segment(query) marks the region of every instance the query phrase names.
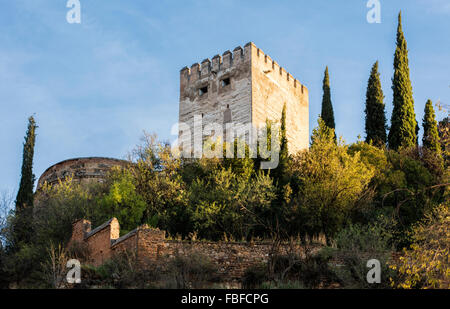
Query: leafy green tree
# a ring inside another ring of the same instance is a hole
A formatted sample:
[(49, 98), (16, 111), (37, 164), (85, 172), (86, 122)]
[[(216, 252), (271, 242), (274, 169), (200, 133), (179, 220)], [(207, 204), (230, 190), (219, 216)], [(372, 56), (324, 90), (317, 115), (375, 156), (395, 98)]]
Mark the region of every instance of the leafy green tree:
[(73, 177), (68, 177), (52, 185), (45, 183), (36, 194), (36, 199), (34, 208), (33, 227), (35, 234), (33, 238), (33, 244), (47, 248), (51, 242), (54, 244), (66, 245), (72, 234), (72, 224), (75, 220), (82, 219), (86, 219), (91, 220), (94, 227), (100, 225), (105, 221), (103, 217), (97, 219), (95, 216), (100, 209), (98, 202), (99, 197), (109, 192), (105, 184), (85, 184), (73, 182)]
[(255, 177), (250, 180), (238, 173), (234, 172), (229, 168), (218, 167), (210, 172), (206, 177), (198, 178), (189, 186), (190, 207), (192, 207), (194, 230), (199, 237), (216, 240), (223, 239), (224, 235), (227, 239), (247, 239), (251, 236), (255, 236), (255, 230), (265, 224), (265, 219), (269, 217), (271, 203), (275, 197), (275, 188), (270, 177), (261, 172)]
[(116, 216), (121, 226), (121, 234), (125, 234), (139, 226), (142, 222), (144, 212), (146, 208), (146, 204), (143, 198), (137, 192), (132, 173), (126, 169), (115, 168), (111, 171), (112, 175), (110, 177), (114, 178), (107, 194), (100, 199), (98, 209), (103, 222)]
[(409, 289), (419, 288), (428, 289), (450, 289), (450, 272), (449, 259), (450, 237), (450, 212), (448, 204), (442, 204), (431, 212), (425, 216), (424, 220), (415, 225), (412, 231), (412, 236), (413, 242), (408, 250), (404, 249), (403, 254), (398, 260), (395, 260), (390, 263), (390, 268), (397, 271), (398, 275), (396, 279), (391, 281), (392, 286), (396, 288)]
[(365, 112), (366, 116), (365, 120), (366, 142), (371, 143), (377, 146), (382, 146), (386, 144), (387, 135), (386, 134), (386, 121), (384, 99), (383, 91), (382, 91), (380, 79), (380, 75), (378, 71), (378, 61), (373, 65), (368, 83), (366, 95), (366, 103)]
[(321, 118), (319, 118), (319, 126), (313, 130), (313, 142), (309, 151), (300, 152), (295, 158), (292, 166), (293, 176), (299, 185), (299, 190), (291, 205), (296, 214), (297, 230), (300, 234), (307, 234), (312, 237), (323, 233), (329, 243), (334, 235), (339, 231), (349, 218), (350, 211), (355, 207), (367, 188), (370, 181), (374, 174), (374, 168), (363, 163), (360, 159), (359, 152), (352, 156), (348, 152), (348, 148), (341, 141), (336, 144), (334, 140), (334, 130), (329, 128)]
[(182, 170), (181, 160), (172, 157), (170, 146), (161, 144), (152, 139), (148, 141), (148, 144), (144, 147), (144, 155), (139, 157), (136, 163), (130, 167), (134, 180), (136, 191), (144, 200), (146, 205), (141, 222), (163, 229), (174, 235), (179, 234), (186, 237), (192, 231), (191, 210), (188, 206), (188, 194), (184, 177), (189, 181), (194, 181), (198, 174), (203, 175), (205, 167), (202, 166), (195, 161), (187, 164), (188, 173)]
[(367, 165), (373, 167), (377, 175), (381, 173), (386, 169), (388, 163), (385, 150), (379, 148), (368, 143), (362, 141), (358, 141), (357, 143), (350, 145), (348, 150), (350, 155), (354, 156), (357, 153), (359, 153), (361, 161)]
[(401, 21), (401, 11), (398, 17), (397, 40), (397, 44), (394, 59), (394, 76), (392, 80), (393, 98), (393, 110), (391, 118), (391, 126), (388, 137), (390, 149), (396, 150), (401, 147), (407, 147), (416, 146), (417, 144), (418, 125), (415, 116), (413, 95), (410, 77), (407, 43), (403, 33)]
[(427, 149), (437, 153), (441, 153), (441, 147), (439, 138), (437, 122), (435, 118), (435, 113), (432, 102), (431, 100), (428, 100), (425, 107), (425, 112), (423, 120), (423, 126), (424, 132), (422, 142), (423, 140), (423, 147), (427, 148)]
[(335, 128), (335, 121), (333, 108), (331, 99), (330, 82), (328, 69), (327, 65), (325, 72), (323, 82), (323, 93), (322, 106), (321, 117), (325, 123), (328, 127), (334, 130)]
[(20, 184), (16, 200), (16, 210), (15, 208), (16, 217), (14, 229), (15, 238), (15, 242), (19, 243), (22, 242), (29, 242), (32, 234), (31, 227), (33, 207), (33, 191), (35, 179), (35, 175), (33, 173), (33, 162), (35, 142), (36, 135), (35, 133), (37, 126), (34, 118), (32, 115), (28, 120), (28, 128), (26, 133), (23, 151), (23, 158)]
[(395, 238), (399, 248), (409, 244), (410, 240), (408, 233), (412, 225), (422, 218), (427, 212), (440, 203), (446, 200), (444, 187), (435, 187), (440, 181), (425, 167), (416, 149), (411, 149), (389, 150), (387, 153), (388, 162), (385, 168), (377, 179), (376, 187), (377, 191), (375, 200), (377, 204), (391, 215), (395, 217), (399, 224), (396, 233)]

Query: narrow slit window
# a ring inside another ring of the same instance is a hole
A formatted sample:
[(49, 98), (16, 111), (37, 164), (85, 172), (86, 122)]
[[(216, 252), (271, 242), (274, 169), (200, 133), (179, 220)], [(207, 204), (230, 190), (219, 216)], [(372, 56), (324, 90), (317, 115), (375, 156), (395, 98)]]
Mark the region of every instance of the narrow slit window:
[(230, 85), (231, 81), (230, 82), (230, 78), (226, 78), (221, 81), (221, 85), (222, 87), (226, 87), (226, 86)]
[(232, 121), (232, 113), (230, 107), (229, 109), (229, 105), (227, 105), (227, 109), (224, 112), (224, 124), (231, 123)]
[(201, 96), (207, 93), (208, 93), (208, 87), (206, 86), (199, 89), (199, 95)]

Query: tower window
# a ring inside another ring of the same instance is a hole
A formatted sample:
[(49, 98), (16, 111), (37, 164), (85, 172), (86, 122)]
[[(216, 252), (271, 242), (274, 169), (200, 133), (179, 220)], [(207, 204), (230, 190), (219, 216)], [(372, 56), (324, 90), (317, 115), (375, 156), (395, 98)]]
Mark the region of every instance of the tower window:
[(230, 107), (229, 109), (229, 105), (227, 105), (227, 108), (224, 112), (224, 122), (225, 124), (233, 122), (232, 121), (232, 113)]
[(199, 89), (199, 95), (201, 96), (207, 93), (208, 93), (208, 87), (206, 86)]
[(221, 86), (224, 87), (225, 87), (231, 84), (230, 78), (226, 78), (221, 81)]

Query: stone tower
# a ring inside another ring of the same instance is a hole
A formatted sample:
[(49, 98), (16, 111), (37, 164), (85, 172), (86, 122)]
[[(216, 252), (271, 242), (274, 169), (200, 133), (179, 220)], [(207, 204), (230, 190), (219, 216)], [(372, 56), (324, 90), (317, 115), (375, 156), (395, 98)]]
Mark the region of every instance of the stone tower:
[[(289, 153), (295, 153), (300, 150), (309, 148), (309, 108), (308, 89), (284, 69), (252, 43), (248, 43), (243, 47), (236, 47), (233, 52), (227, 51), (221, 56), (217, 55), (212, 58), (203, 60), (201, 64), (195, 63), (190, 68), (186, 67), (180, 71), (180, 91), (179, 122), (187, 124), (190, 128), (194, 128), (194, 116), (201, 117), (203, 125), (210, 123), (228, 123), (251, 124), (257, 128), (265, 125), (267, 119), (274, 121), (280, 121), (283, 105), (286, 104), (286, 119)], [(179, 141), (183, 142), (183, 135), (180, 128)]]

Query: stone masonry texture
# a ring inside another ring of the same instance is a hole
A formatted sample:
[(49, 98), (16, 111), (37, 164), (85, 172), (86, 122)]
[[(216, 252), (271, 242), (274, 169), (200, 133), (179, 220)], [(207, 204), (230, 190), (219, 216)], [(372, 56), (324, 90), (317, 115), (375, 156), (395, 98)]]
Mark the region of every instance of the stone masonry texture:
[(78, 158), (66, 160), (49, 167), (41, 176), (38, 181), (37, 190), (38, 190), (43, 186), (45, 182), (52, 185), (57, 184), (59, 180), (63, 180), (67, 177), (72, 177), (73, 182), (80, 182), (84, 183), (94, 181), (102, 181), (105, 177), (107, 172), (114, 166), (120, 166), (124, 167), (130, 164), (126, 161), (110, 158), (94, 157), (90, 157), (86, 158)]
[[(73, 223), (72, 235), (69, 246), (75, 242), (87, 244), (90, 254), (87, 263), (92, 265), (99, 266), (116, 254), (124, 251), (135, 252), (140, 260), (151, 260), (156, 261), (162, 258), (173, 258), (176, 254), (187, 255), (195, 252), (205, 256), (216, 265), (223, 280), (240, 280), (248, 267), (267, 262), (273, 245), (269, 242), (215, 242), (170, 240), (166, 239), (164, 230), (150, 228), (145, 225), (119, 238), (120, 230), (118, 219), (112, 218), (92, 231), (90, 221), (82, 219)], [(286, 246), (283, 250), (288, 250)]]
[(184, 147), (184, 143), (190, 141), (193, 146), (194, 134), (194, 116), (201, 117), (203, 127), (211, 123), (217, 123), (223, 126), (225, 123), (232, 122), (236, 124), (251, 124), (256, 128), (260, 128), (265, 125), (266, 119), (274, 121), (280, 121), (283, 106), (286, 104), (287, 114), (287, 133), (289, 152), (292, 154), (309, 147), (309, 106), (308, 89), (284, 69), (252, 43), (248, 43), (243, 47), (238, 47), (232, 51), (226, 51), (222, 56), (216, 55), (211, 60), (206, 59), (189, 67), (183, 68), (180, 73), (180, 89), (179, 122), (187, 124), (191, 131), (191, 135), (187, 134), (180, 128), (179, 141)]

